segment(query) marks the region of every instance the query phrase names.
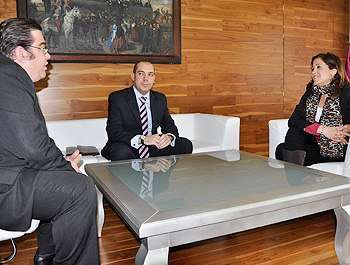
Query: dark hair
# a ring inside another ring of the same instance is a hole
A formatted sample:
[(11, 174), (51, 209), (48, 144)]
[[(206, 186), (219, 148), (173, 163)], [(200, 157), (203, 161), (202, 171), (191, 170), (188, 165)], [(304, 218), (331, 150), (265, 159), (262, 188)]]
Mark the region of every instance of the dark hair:
[(0, 53), (5, 56), (9, 58), (13, 57), (14, 50), (19, 46), (26, 48), (33, 44), (34, 40), (33, 36), (31, 32), (34, 30), (38, 30), (42, 31), (40, 24), (36, 21), (32, 19), (22, 18), (10, 18), (3, 21), (0, 25)]
[[(349, 83), (349, 80), (346, 74), (345, 68), (344, 67), (339, 57), (338, 56), (331, 53), (321, 53), (311, 58), (311, 67), (313, 66), (313, 62), (318, 58), (319, 58), (328, 66), (330, 70), (335, 69), (337, 70), (337, 72), (333, 78), (330, 83), (333, 85), (334, 89), (335, 95), (339, 95), (340, 91), (345, 84)], [(309, 86), (307, 87), (312, 89), (313, 85), (313, 80), (311, 80), (308, 85)]]
[(153, 64), (151, 62), (147, 61), (138, 61), (138, 62), (134, 64), (133, 71), (134, 74), (136, 74), (137, 68), (139, 63), (144, 63)]

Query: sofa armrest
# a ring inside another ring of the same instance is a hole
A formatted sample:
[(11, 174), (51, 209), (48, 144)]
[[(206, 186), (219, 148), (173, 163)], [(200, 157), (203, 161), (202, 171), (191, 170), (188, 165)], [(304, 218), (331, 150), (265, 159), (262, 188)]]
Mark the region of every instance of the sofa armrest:
[(350, 144), (348, 144), (347, 149), (347, 151), (345, 157), (343, 166), (343, 170), (342, 175), (346, 177), (350, 177)]
[(197, 113), (195, 117), (194, 125), (194, 132), (195, 138), (201, 141), (209, 142), (215, 144), (222, 145), (222, 150), (235, 149), (239, 150), (240, 118), (236, 117), (215, 115), (209, 114), (203, 114)]
[(275, 158), (275, 152), (277, 145), (285, 141), (285, 136), (288, 130), (288, 119), (277, 119), (273, 120), (269, 120), (269, 157), (271, 158)]
[[(195, 113), (185, 114), (171, 114), (179, 131), (180, 136), (185, 137), (194, 142), (194, 145), (194, 152), (226, 150), (231, 149), (239, 149), (240, 118), (236, 117), (209, 114)], [(196, 146), (199, 143), (204, 143), (207, 145), (205, 148)]]

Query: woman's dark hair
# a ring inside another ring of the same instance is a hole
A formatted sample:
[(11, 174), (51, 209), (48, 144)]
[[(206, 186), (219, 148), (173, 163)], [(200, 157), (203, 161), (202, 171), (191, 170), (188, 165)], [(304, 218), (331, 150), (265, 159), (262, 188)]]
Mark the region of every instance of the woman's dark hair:
[[(341, 89), (345, 84), (349, 83), (349, 80), (346, 74), (345, 68), (344, 67), (339, 57), (331, 53), (321, 53), (311, 58), (311, 67), (313, 66), (313, 62), (318, 58), (320, 58), (331, 70), (336, 68), (337, 72), (333, 78), (330, 83), (334, 86), (333, 87), (335, 95), (339, 95)], [(312, 92), (313, 90), (313, 80), (311, 80), (308, 84), (308, 88), (310, 88)]]
[(42, 30), (40, 24), (36, 21), (32, 19), (20, 18), (10, 18), (3, 21), (0, 25), (0, 53), (5, 56), (9, 58), (13, 57), (14, 50), (19, 46), (26, 48), (33, 44), (34, 40), (31, 32), (34, 30)]

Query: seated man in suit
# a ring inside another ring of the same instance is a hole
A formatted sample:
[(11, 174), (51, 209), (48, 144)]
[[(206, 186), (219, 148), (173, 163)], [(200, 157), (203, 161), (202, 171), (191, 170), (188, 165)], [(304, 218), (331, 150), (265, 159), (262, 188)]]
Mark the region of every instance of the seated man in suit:
[(151, 157), (192, 153), (193, 147), (191, 142), (185, 138), (179, 137), (178, 130), (168, 111), (167, 102), (165, 95), (161, 93), (151, 90), (155, 81), (155, 72), (154, 67), (150, 62), (144, 61), (140, 61), (134, 65), (133, 73), (131, 75), (134, 85), (131, 87), (110, 93), (108, 101), (109, 103), (107, 127), (108, 141), (101, 153), (106, 158), (110, 160), (119, 160)]
[(46, 76), (46, 66), (50, 57), (41, 30), (40, 24), (32, 19), (14, 18), (3, 21), (0, 25), (0, 161), (0, 229), (15, 231), (25, 231), (30, 227), (31, 219), (41, 220), (37, 233), (38, 249), (34, 258), (34, 265), (41, 265), (61, 264), (70, 265), (100, 265), (99, 251), (96, 222), (97, 208), (96, 190), (92, 181), (85, 175), (81, 174), (77, 165), (81, 157), (78, 150), (69, 157), (64, 157), (53, 141), (48, 135), (44, 118), (39, 106), (34, 83)]

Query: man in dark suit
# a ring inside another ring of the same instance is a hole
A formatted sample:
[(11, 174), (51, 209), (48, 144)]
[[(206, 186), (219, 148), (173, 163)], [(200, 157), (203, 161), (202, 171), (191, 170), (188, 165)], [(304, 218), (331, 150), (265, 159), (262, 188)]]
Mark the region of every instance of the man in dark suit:
[[(185, 138), (179, 137), (178, 130), (168, 111), (167, 102), (165, 95), (161, 93), (151, 90), (155, 81), (155, 72), (154, 67), (150, 62), (142, 61), (135, 64), (131, 77), (134, 83), (132, 87), (111, 93), (108, 100), (109, 104), (107, 127), (108, 141), (101, 154), (106, 158), (112, 160), (116, 160), (144, 158), (139, 150), (148, 149), (150, 157), (192, 153), (193, 147), (191, 142)], [(146, 132), (143, 130), (140, 109), (142, 109), (142, 97), (144, 98), (147, 111), (147, 123)]]
[(34, 83), (45, 77), (47, 61), (50, 57), (41, 30), (41, 25), (31, 19), (14, 18), (3, 21), (0, 25), (0, 151), (0, 228), (5, 230), (24, 231), (28, 229), (33, 218), (41, 221), (37, 233), (38, 248), (34, 258), (34, 265), (65, 264), (80, 265), (93, 264), (100, 264), (96, 222), (96, 190), (92, 181), (86, 176), (81, 174), (77, 165), (81, 157), (78, 151), (65, 158), (48, 135), (44, 118), (39, 106)]

